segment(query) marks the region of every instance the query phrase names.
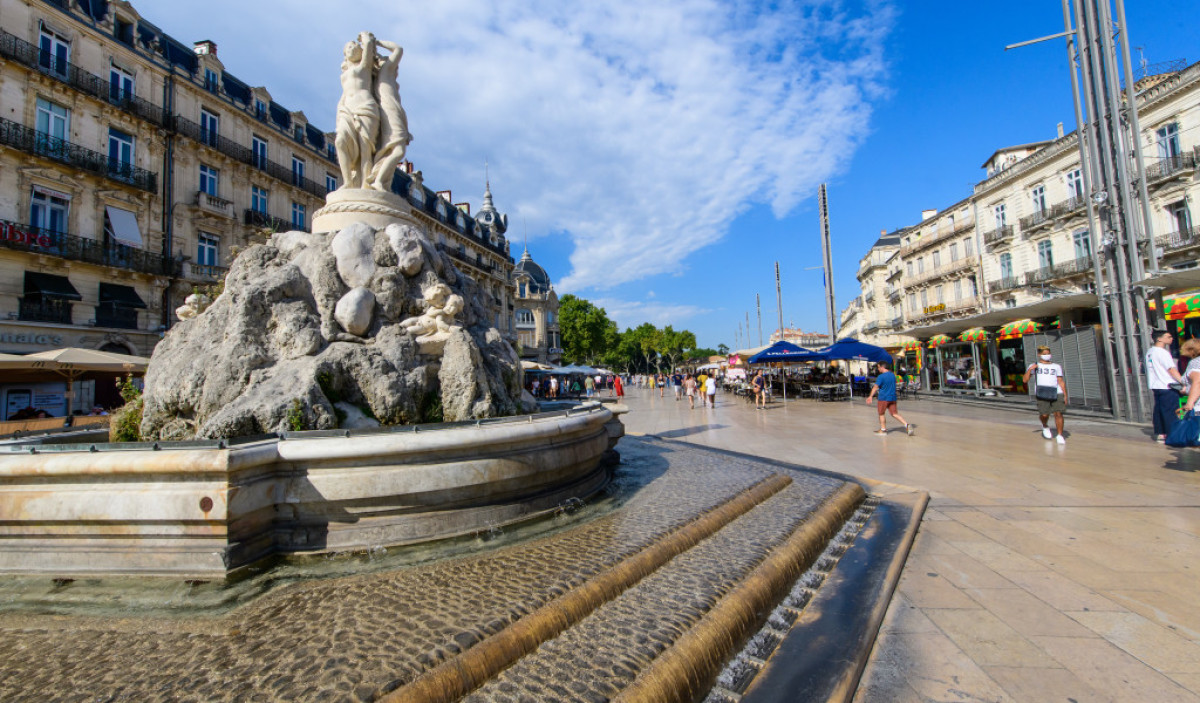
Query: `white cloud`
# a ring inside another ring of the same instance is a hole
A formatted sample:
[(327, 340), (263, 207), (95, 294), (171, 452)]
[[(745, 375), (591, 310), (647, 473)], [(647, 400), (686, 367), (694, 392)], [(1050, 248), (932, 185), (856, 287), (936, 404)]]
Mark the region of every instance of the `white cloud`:
[(146, 16), (186, 43), (203, 37), (217, 40), (228, 69), (251, 83), (267, 85), (276, 99), (291, 109), (303, 109), (315, 124), (331, 130), (338, 89), (337, 73), (342, 44), (365, 28), (405, 46), (400, 89), (415, 139), (408, 153), (435, 189), (453, 188), (456, 199), (480, 200), (485, 157), (499, 208), (510, 213), (511, 236), (519, 242), (524, 218), (534, 238), (550, 233), (573, 239), (572, 270), (556, 286), (561, 290), (600, 290), (660, 273), (679, 274), (686, 256), (722, 237), (733, 218), (755, 203), (768, 203), (779, 216), (789, 211), (847, 163), (867, 132), (872, 105), (886, 73), (880, 50), (893, 14), (878, 0), (789, 2), (693, 0), (664, 3), (616, 1), (495, 3), (484, 0), (443, 0), (427, 3), (367, 0), (335, 6), (321, 0), (297, 0), (281, 13), (279, 4), (211, 0), (203, 19), (185, 5), (141, 3)]
[(658, 327), (670, 325), (677, 330), (687, 329), (686, 321), (713, 312), (710, 309), (695, 305), (652, 302), (630, 301), (610, 298), (600, 298), (590, 301), (595, 305), (604, 309), (610, 319), (617, 323), (619, 330), (636, 327), (645, 322), (649, 322)]

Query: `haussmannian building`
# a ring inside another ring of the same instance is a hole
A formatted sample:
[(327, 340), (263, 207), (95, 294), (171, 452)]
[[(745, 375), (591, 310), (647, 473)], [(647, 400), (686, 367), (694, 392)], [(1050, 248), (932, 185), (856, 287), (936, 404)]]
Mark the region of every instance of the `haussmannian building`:
[[(303, 112), (284, 107), (266, 88), (250, 85), (225, 69), (214, 41), (181, 42), (159, 28), (127, 2), (103, 0), (0, 0), (0, 353), (27, 353), (71, 345), (147, 356), (174, 319), (173, 311), (191, 291), (219, 284), (237, 252), (277, 231), (308, 230), (327, 193), (338, 187), (339, 172), (332, 134), (310, 123)], [(435, 241), (465, 273), (480, 282), (496, 327), (513, 336), (512, 258), (504, 235), (507, 220), (494, 209), (489, 188), (476, 218), (466, 203), (453, 203), (449, 192), (426, 189), (420, 172), (407, 163), (397, 170), (391, 190), (407, 198)], [(79, 397), (74, 407), (86, 407), (91, 400)]]
[(559, 302), (551, 280), (545, 269), (533, 261), (527, 248), (513, 269), (512, 278), (516, 295), (514, 320), (519, 352), (522, 359), (544, 363), (560, 364), (563, 351), (558, 320)]

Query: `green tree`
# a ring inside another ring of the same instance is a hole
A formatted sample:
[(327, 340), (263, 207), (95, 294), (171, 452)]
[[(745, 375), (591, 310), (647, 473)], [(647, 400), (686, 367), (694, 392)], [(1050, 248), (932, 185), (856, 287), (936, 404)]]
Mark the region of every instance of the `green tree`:
[(559, 299), (559, 325), (565, 358), (572, 363), (593, 363), (604, 356), (610, 345), (616, 343), (616, 328), (604, 309), (596, 306), (587, 300), (568, 293)]
[(712, 356), (721, 355), (719, 351), (709, 348), (696, 348), (685, 351), (685, 359), (692, 360), (707, 361), (708, 357)]
[(662, 357), (666, 358), (670, 369), (674, 369), (678, 362), (685, 358), (684, 351), (695, 347), (696, 343), (695, 335), (687, 330), (675, 331), (672, 326), (668, 325), (658, 335), (655, 351)]
[(730, 350), (728, 346), (722, 343), (718, 345), (717, 350), (717, 354), (724, 356), (729, 354)]

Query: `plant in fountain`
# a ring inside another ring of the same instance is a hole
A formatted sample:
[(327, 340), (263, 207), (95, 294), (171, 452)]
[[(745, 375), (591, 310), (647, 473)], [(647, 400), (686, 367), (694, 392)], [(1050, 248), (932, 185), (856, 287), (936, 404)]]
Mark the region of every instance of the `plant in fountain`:
[(143, 418), (143, 393), (134, 383), (131, 373), (123, 379), (118, 379), (116, 383), (120, 394), (125, 404), (112, 415), (110, 421), (110, 442), (135, 442), (141, 440), (140, 424)]

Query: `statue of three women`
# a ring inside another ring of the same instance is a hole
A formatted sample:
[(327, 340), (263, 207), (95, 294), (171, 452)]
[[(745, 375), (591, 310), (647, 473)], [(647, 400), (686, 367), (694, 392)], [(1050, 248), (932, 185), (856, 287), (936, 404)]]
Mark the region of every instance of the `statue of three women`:
[[(341, 171), (343, 187), (372, 189), (389, 192), (394, 171), (404, 159), (407, 146), (411, 141), (406, 114), (402, 106), (397, 81), (398, 67), (404, 49), (395, 43), (376, 39), (370, 32), (362, 32), (357, 39), (346, 44), (341, 69), (342, 94), (337, 109), (335, 144)], [(380, 56), (379, 47), (390, 53)]]

